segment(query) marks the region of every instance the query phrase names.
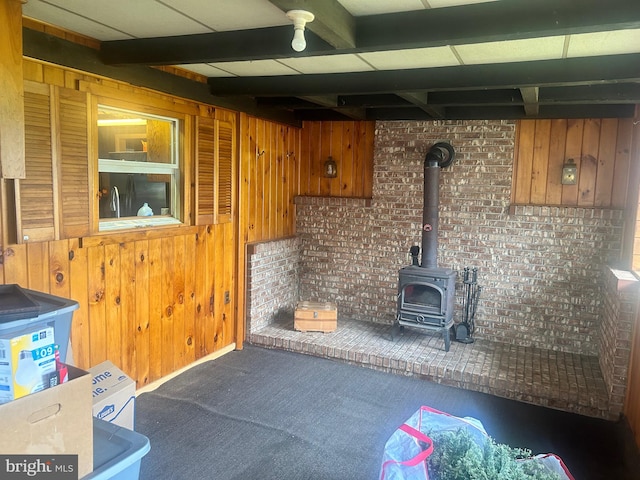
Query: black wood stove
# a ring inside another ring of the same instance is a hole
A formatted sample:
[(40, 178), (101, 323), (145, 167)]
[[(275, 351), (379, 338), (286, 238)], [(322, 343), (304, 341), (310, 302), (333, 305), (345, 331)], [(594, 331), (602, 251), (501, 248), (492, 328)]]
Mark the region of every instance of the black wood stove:
[(450, 330), (453, 325), (453, 315), (454, 311), (456, 271), (444, 268), (438, 268), (437, 262), (439, 207), (439, 169), (448, 167), (454, 160), (454, 148), (447, 143), (436, 143), (426, 155), (424, 166), (424, 205), (421, 249), (422, 253), (422, 263), (418, 259), (420, 248), (411, 247), (412, 265), (404, 267), (399, 271), (397, 306), (397, 323), (401, 329), (405, 326), (441, 332), (445, 343), (445, 352), (450, 350)]

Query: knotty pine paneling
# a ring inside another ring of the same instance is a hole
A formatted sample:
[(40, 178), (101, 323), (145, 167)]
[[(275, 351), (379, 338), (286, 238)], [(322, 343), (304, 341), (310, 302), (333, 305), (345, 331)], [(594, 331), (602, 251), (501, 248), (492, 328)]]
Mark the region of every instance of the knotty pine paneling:
[[(17, 283), (24, 287), (76, 300), (80, 305), (73, 315), (71, 340), (74, 362), (81, 368), (88, 368), (108, 359), (118, 365), (142, 387), (234, 342), (233, 293), (233, 257), (235, 248), (232, 223), (190, 228), (188, 234), (174, 234), (159, 238), (118, 242), (81, 247), (77, 239), (16, 245), (6, 248), (1, 272), (5, 283)], [(225, 292), (229, 292), (231, 303), (225, 303)]]
[[(334, 122), (303, 122), (301, 144), (300, 175), (300, 195), (342, 197), (368, 198), (372, 197), (373, 179), (373, 146), (375, 130), (375, 122), (355, 121)], [(337, 178), (325, 178), (323, 174), (324, 162), (331, 156), (336, 163), (338, 172)]]
[(240, 230), (245, 243), (271, 240), (293, 235), (295, 231), (295, 224), (293, 198), (299, 194), (298, 175), (301, 161), (300, 146), (300, 129), (256, 118), (242, 113), (240, 119)]
[[(522, 120), (518, 123), (516, 153), (512, 193), (513, 204), (552, 205), (625, 209), (630, 169), (630, 160), (632, 119), (543, 119), (539, 120)], [(562, 166), (570, 157), (576, 163), (578, 170), (578, 181), (576, 185), (561, 185)]]
[[(264, 120), (242, 113), (239, 118), (239, 170), (238, 174), (239, 238), (237, 256), (240, 273), (236, 279), (238, 296), (237, 305), (245, 305), (246, 275), (246, 247), (248, 243), (268, 241), (295, 235), (295, 222), (294, 197), (299, 194), (298, 178), (300, 165), (300, 129)], [(235, 313), (238, 324), (237, 336), (244, 336), (245, 308), (239, 308)], [(228, 323), (233, 312), (225, 308), (224, 321)], [(226, 271), (230, 271), (231, 265), (216, 265)]]
[(24, 178), (25, 172), (24, 155), (25, 151), (24, 120), (24, 111), (22, 103), (23, 93), (22, 77), (23, 73), (22, 57), (21, 12), (21, 2), (17, 0), (6, 0), (0, 3), (0, 30), (2, 34), (0, 38), (0, 90), (2, 94), (0, 98), (0, 178)]
[[(6, 199), (14, 198), (12, 182), (2, 180), (0, 207), (0, 283), (17, 283), (25, 287), (77, 300), (79, 306), (72, 316), (72, 348), (75, 364), (82, 368), (88, 368), (109, 358), (137, 381), (139, 387), (177, 370), (200, 358), (233, 344), (237, 339), (235, 311), (240, 294), (236, 290), (237, 240), (235, 223), (127, 233), (93, 237), (78, 234), (81, 238), (16, 245), (7, 241), (11, 202)], [(192, 115), (199, 110), (182, 100), (105, 79), (101, 79), (24, 58), (24, 79), (58, 87), (75, 88), (81, 83), (87, 90), (111, 88), (114, 96), (142, 103), (165, 99), (178, 109)], [(215, 109), (215, 118), (235, 125), (236, 112)], [(185, 175), (190, 176), (191, 166), (185, 165)], [(225, 301), (225, 292), (229, 292), (229, 302)]]

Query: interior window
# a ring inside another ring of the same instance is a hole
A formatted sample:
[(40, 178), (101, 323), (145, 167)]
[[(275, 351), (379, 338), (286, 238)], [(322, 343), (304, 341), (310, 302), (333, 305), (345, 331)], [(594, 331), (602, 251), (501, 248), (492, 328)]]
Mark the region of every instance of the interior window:
[(100, 231), (125, 228), (175, 224), (180, 223), (179, 213), (180, 189), (179, 169), (178, 119), (125, 110), (103, 105), (98, 105), (98, 169), (100, 196), (99, 207)]

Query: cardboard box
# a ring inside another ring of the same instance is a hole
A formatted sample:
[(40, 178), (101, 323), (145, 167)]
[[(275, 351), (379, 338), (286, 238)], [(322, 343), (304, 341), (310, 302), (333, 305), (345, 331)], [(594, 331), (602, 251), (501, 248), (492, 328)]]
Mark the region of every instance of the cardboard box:
[(294, 329), (302, 332), (311, 331), (315, 331), (327, 333), (336, 330), (337, 326), (337, 307), (334, 303), (326, 302), (314, 302), (305, 301), (297, 303), (294, 319)]
[(56, 371), (56, 348), (54, 336), (54, 328), (45, 324), (37, 324), (28, 328), (0, 332), (0, 404), (5, 403), (48, 388), (50, 376)]
[(93, 420), (91, 412), (91, 377), (87, 372), (68, 365), (69, 381), (65, 383), (12, 401), (0, 406), (0, 421), (2, 425), (2, 435), (0, 435), (0, 451), (4, 454), (30, 455), (67, 454), (78, 455), (78, 473), (80, 478), (92, 472), (93, 468)]
[(133, 430), (135, 423), (135, 393), (136, 383), (108, 360), (88, 370), (92, 376), (93, 415), (102, 420)]

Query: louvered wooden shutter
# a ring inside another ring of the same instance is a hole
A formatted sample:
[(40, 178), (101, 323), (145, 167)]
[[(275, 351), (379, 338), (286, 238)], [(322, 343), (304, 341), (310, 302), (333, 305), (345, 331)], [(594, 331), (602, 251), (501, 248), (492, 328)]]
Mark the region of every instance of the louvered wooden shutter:
[(209, 224), (226, 223), (232, 221), (233, 201), (233, 185), (235, 145), (233, 124), (226, 121), (215, 120), (208, 117), (197, 117), (196, 180), (196, 224), (201, 225)]
[(214, 223), (214, 181), (215, 159), (215, 133), (214, 120), (207, 117), (198, 117), (196, 131), (197, 135), (196, 148), (196, 225), (204, 225)]
[(219, 121), (217, 127), (218, 152), (217, 159), (217, 219), (216, 223), (226, 223), (232, 221), (233, 183), (233, 175), (234, 145), (233, 127), (231, 123)]
[(59, 89), (59, 121), (60, 141), (59, 170), (61, 175), (60, 188), (60, 195), (62, 234), (63, 239), (84, 236), (90, 234), (90, 202), (89, 179), (88, 132), (87, 93), (66, 89)]
[(52, 156), (51, 117), (51, 90), (48, 85), (25, 82), (24, 98), (25, 126), (25, 163), (26, 175), (24, 179), (16, 180), (17, 242), (52, 240), (56, 238), (55, 226), (54, 179)]
[(84, 236), (90, 233), (88, 131), (87, 94), (63, 88), (32, 82), (25, 82), (25, 154), (26, 178), (16, 182), (17, 238), (19, 242), (35, 242)]

